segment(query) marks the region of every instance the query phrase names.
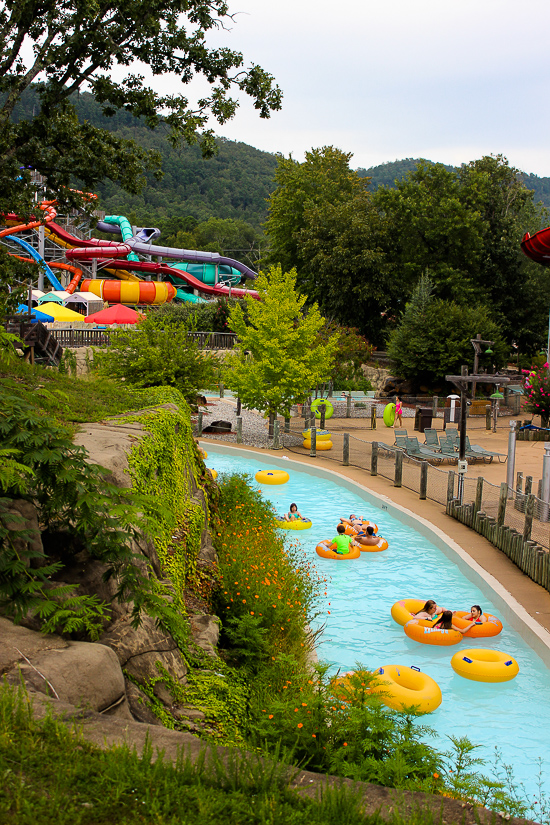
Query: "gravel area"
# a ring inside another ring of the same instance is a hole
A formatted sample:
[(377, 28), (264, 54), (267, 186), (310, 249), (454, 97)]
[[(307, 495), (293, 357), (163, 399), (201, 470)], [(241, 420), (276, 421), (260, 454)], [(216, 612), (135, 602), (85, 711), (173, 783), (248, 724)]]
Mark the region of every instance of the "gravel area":
[[(261, 414), (253, 411), (241, 409), (243, 443), (249, 446), (266, 449), (272, 448), (272, 439), (268, 439), (268, 420)], [(207, 411), (203, 411), (203, 427), (208, 426), (212, 421), (222, 420), (231, 422), (232, 432), (226, 435), (216, 434), (211, 434), (212, 439), (236, 443), (236, 403), (228, 400), (218, 399), (209, 399), (207, 405)], [(303, 442), (301, 435), (285, 433), (285, 442), (286, 446), (300, 446)], [(209, 439), (209, 433), (202, 433), (201, 439)], [(195, 436), (197, 433), (197, 429), (195, 424)]]

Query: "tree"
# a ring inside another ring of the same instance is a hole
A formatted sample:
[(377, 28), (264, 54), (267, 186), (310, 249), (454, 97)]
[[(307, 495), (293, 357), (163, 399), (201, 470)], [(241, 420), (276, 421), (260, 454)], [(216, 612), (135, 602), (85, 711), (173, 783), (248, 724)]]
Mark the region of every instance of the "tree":
[(424, 275), (420, 279), (398, 325), (389, 337), (388, 352), (394, 368), (400, 376), (413, 380), (416, 385), (432, 387), (444, 382), (446, 374), (458, 374), (462, 365), (473, 364), (474, 351), (470, 340), (480, 333), (483, 339), (495, 341), (493, 360), (495, 364), (503, 363), (508, 350), (498, 326), (491, 318), (487, 308), (482, 306), (467, 306), (436, 298), (434, 294), (434, 283), (428, 275)]
[[(221, 125), (234, 115), (238, 102), (230, 96), (232, 90), (244, 92), (251, 98), (261, 117), (268, 117), (271, 110), (280, 108), (281, 94), (270, 75), (256, 64), (243, 69), (243, 55), (227, 48), (207, 48), (205, 36), (210, 30), (222, 27), (230, 15), (225, 0), (128, 0), (124, 4), (104, 0), (98, 4), (80, 0), (5, 0), (0, 7), (0, 211), (29, 211), (32, 207), (29, 166), (45, 176), (48, 192), (67, 203), (82, 204), (82, 198), (68, 189), (74, 177), (87, 189), (106, 177), (123, 183), (130, 191), (136, 191), (144, 166), (158, 167), (158, 156), (143, 151), (132, 141), (119, 138), (85, 121), (79, 124), (70, 96), (84, 88), (90, 89), (108, 117), (121, 108), (144, 120), (151, 129), (165, 123), (174, 141), (198, 142), (206, 155), (214, 149), (213, 130), (207, 126), (210, 117)], [(121, 82), (113, 79), (113, 70), (141, 62), (156, 76), (170, 73), (185, 85), (200, 75), (211, 85), (211, 91), (193, 106), (182, 92), (161, 96), (143, 82), (143, 77), (127, 71)], [(13, 112), (21, 97), (33, 84), (39, 95), (39, 107), (16, 120)]]
[(104, 351), (95, 353), (100, 373), (125, 380), (138, 387), (174, 386), (181, 392), (189, 403), (195, 404), (198, 390), (208, 386), (214, 379), (214, 362), (212, 356), (200, 350), (198, 344), (187, 334), (191, 326), (187, 323), (171, 323), (170, 319), (151, 313), (147, 318), (132, 328), (111, 333), (111, 345)]
[(238, 351), (229, 362), (228, 385), (240, 398), (245, 407), (266, 411), (270, 417), (270, 434), (274, 418), (278, 413), (289, 417), (292, 404), (307, 398), (311, 387), (327, 379), (338, 344), (338, 338), (332, 337), (322, 344), (317, 338), (324, 321), (316, 304), (303, 311), (307, 299), (296, 292), (296, 271), (284, 272), (280, 266), (270, 268), (269, 273), (261, 273), (255, 284), (260, 296), (259, 302), (247, 296), (248, 321), (240, 305), (235, 306), (230, 312), (230, 325), (240, 338)]

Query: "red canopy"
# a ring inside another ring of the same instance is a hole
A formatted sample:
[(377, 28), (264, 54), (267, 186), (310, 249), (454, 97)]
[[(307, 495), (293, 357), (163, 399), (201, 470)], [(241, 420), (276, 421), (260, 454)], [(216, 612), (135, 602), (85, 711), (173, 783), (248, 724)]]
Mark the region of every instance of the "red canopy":
[(138, 323), (146, 316), (129, 307), (119, 304), (115, 304), (108, 308), (92, 314), (86, 317), (85, 320), (87, 323), (108, 324), (131, 324)]

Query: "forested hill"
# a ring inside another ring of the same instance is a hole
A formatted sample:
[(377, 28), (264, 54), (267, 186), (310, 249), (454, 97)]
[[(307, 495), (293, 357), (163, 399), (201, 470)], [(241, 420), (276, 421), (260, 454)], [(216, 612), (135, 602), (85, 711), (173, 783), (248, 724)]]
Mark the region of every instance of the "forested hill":
[[(418, 158), (408, 158), (392, 162), (388, 162), (367, 169), (361, 168), (356, 170), (361, 177), (372, 177), (370, 188), (373, 190), (382, 185), (393, 187), (396, 180), (400, 180), (416, 168), (419, 162), (433, 163), (429, 160)], [(550, 178), (524, 173), (523, 178), (526, 186), (534, 192), (535, 203), (542, 202), (545, 207), (550, 209)], [(451, 171), (456, 167), (445, 165), (446, 169)]]

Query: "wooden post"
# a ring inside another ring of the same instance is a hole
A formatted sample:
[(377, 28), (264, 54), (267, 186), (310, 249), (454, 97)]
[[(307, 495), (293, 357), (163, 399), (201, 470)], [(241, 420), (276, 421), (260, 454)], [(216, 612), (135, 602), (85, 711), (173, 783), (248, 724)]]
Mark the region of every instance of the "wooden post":
[(236, 442), (240, 444), (241, 442), (242, 444), (242, 416), (237, 416), (236, 419)]
[(454, 497), (454, 493), (455, 471), (453, 470), (449, 470), (448, 474), (447, 497), (447, 502), (451, 501)]
[(351, 396), (349, 393), (347, 397), (346, 414), (346, 418), (351, 418)]
[(491, 409), (490, 405), (486, 405), (486, 430), (489, 431), (491, 430)]
[(317, 429), (314, 423), (311, 427), (310, 438), (311, 436), (311, 440), (310, 457), (316, 457), (316, 437)]
[(478, 512), (482, 509), (483, 491), (483, 484), (484, 480), (483, 477), (478, 477), (477, 482), (475, 503), (474, 504), (474, 514)]
[(349, 459), (350, 455), (349, 444), (349, 433), (343, 433), (343, 465), (348, 467), (350, 462)]
[(371, 429), (376, 429), (377, 425), (376, 407), (376, 403), (371, 406)]
[(530, 540), (531, 534), (532, 526), (535, 504), (535, 497), (533, 494), (529, 494), (527, 498), (525, 510), (525, 517), (523, 535), (523, 541), (524, 543)]
[(533, 480), (532, 476), (527, 476), (525, 480), (525, 496), (527, 496), (531, 494), (532, 490), (532, 484)]
[(502, 482), (500, 486), (500, 490), (498, 508), (497, 520), (497, 524), (500, 528), (504, 523), (505, 516), (506, 510), (506, 505), (508, 493), (508, 486), (506, 482)]
[(424, 460), (421, 462), (420, 471), (420, 485), (419, 498), (422, 500), (426, 500), (427, 496), (428, 470), (428, 462)]
[(201, 436), (203, 431), (203, 412), (199, 410), (198, 415), (198, 419), (197, 428), (198, 436)]
[(523, 472), (517, 472), (516, 479), (516, 493), (514, 503), (514, 508), (521, 512), (524, 508), (523, 485)]
[(372, 442), (371, 463), (371, 476), (377, 476), (378, 451), (378, 442)]
[(403, 456), (403, 452), (397, 449), (395, 459), (395, 468), (394, 487), (401, 487), (402, 485)]

